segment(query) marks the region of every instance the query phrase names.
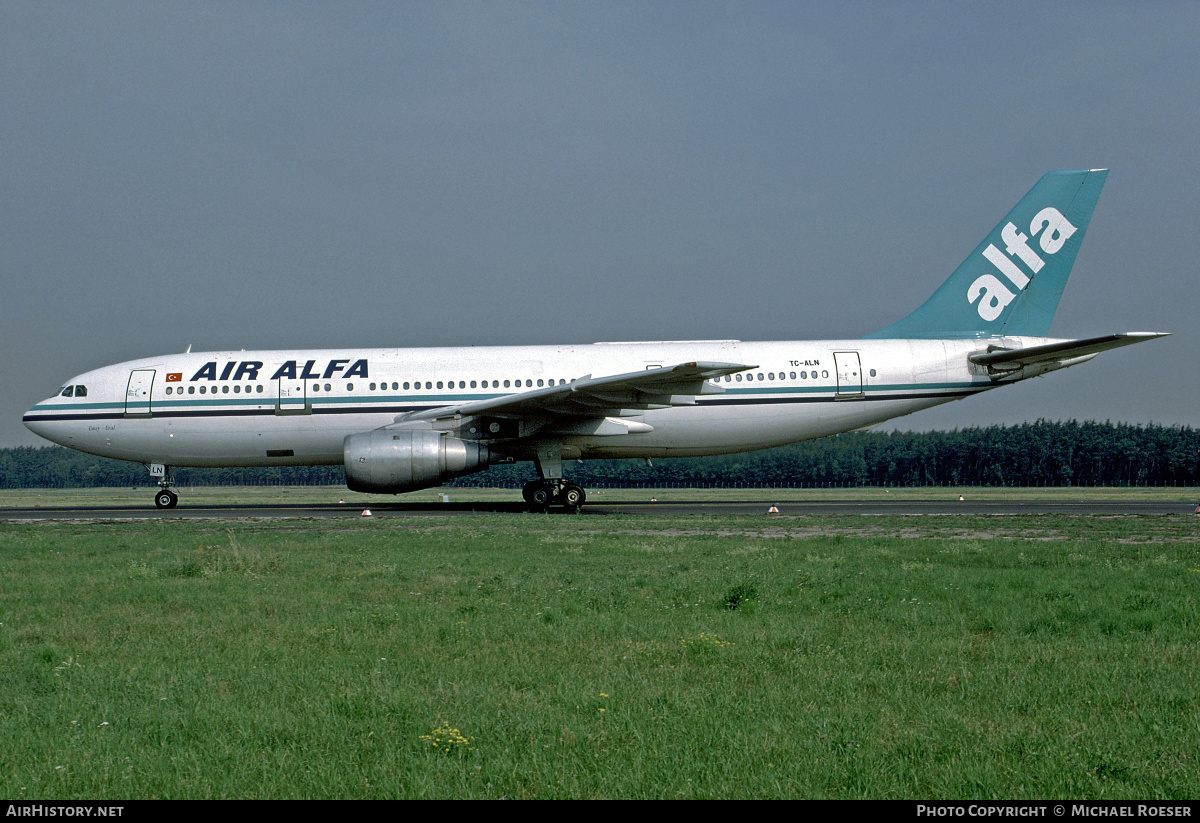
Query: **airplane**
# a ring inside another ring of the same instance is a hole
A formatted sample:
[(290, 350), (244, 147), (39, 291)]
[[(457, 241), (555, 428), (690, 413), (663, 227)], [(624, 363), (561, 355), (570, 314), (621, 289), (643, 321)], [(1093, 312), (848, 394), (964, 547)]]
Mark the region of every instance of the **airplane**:
[(99, 368), (71, 378), (56, 395), (36, 404), (22, 417), (26, 427), (48, 440), (83, 452), (146, 464), (159, 485), (154, 504), (166, 510), (179, 502), (171, 480), (171, 468), (343, 464), (350, 490), (396, 494), (431, 487), (501, 462), (533, 461), (537, 475), (521, 492), (531, 509), (580, 508), (587, 492), (564, 476), (564, 463), (581, 459), (703, 456), (762, 449), (869, 427), (893, 418), (1088, 361), (1102, 351), (1164, 336), (1156, 332), (1134, 332), (1079, 339), (1046, 337), (1108, 170), (1052, 171), (1044, 175), (923, 305), (893, 324), (860, 339), (757, 342), (718, 340), (491, 347), (230, 351), (169, 354)]

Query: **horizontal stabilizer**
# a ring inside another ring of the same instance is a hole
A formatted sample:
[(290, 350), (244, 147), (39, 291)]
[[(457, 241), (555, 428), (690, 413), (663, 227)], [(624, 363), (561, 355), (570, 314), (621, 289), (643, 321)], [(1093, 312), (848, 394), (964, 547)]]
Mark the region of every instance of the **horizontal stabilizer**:
[(1131, 332), (1087, 339), (1066, 341), (1018, 349), (1007, 349), (989, 346), (987, 351), (974, 353), (967, 357), (971, 362), (999, 370), (1015, 369), (1032, 364), (1067, 360), (1095, 354), (1099, 352), (1166, 336), (1170, 333)]

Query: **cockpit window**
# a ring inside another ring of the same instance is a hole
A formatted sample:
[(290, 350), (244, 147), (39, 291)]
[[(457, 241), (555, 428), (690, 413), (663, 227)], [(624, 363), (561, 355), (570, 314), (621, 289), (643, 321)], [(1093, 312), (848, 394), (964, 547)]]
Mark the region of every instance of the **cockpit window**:
[(72, 397), (74, 390), (74, 386), (67, 386), (61, 391), (61, 396), (66, 397)]
[(75, 388), (75, 397), (82, 397), (87, 396), (87, 390), (86, 386), (82, 385), (77, 385)]

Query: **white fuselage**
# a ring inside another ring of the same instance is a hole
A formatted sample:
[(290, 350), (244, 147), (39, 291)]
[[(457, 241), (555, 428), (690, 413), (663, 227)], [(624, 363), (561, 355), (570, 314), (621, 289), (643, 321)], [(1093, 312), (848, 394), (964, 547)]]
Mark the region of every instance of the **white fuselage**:
[[(766, 448), (865, 427), (994, 387), (1000, 384), (966, 357), (994, 342), (1017, 348), (1043, 342), (1039, 337), (985, 340), (842, 340), (775, 342), (706, 341), (513, 347), (221, 352), (172, 354), (105, 367), (74, 377), (67, 386), (85, 386), (86, 396), (54, 396), (35, 405), (23, 418), (30, 429), (55, 443), (102, 456), (151, 464), (205, 467), (340, 464), (345, 436), (391, 424), (399, 415), (440, 406), (515, 394), (591, 376), (626, 373), (692, 361), (752, 364), (757, 368), (713, 382), (724, 392), (697, 396), (694, 404), (621, 413), (622, 422), (640, 423), (627, 433), (562, 435), (562, 458), (699, 456)], [(517, 459), (533, 459), (529, 444), (518, 440), (496, 444), (493, 449)]]

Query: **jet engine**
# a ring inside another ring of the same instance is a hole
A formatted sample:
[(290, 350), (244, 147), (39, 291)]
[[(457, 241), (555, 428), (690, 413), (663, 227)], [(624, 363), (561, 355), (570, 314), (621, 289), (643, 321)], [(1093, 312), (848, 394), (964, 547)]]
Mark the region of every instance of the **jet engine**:
[(439, 485), (446, 480), (486, 469), (492, 459), (486, 444), (465, 441), (434, 430), (396, 430), (381, 429), (350, 435), (345, 438), (343, 448), (347, 485), (352, 491), (396, 494)]

